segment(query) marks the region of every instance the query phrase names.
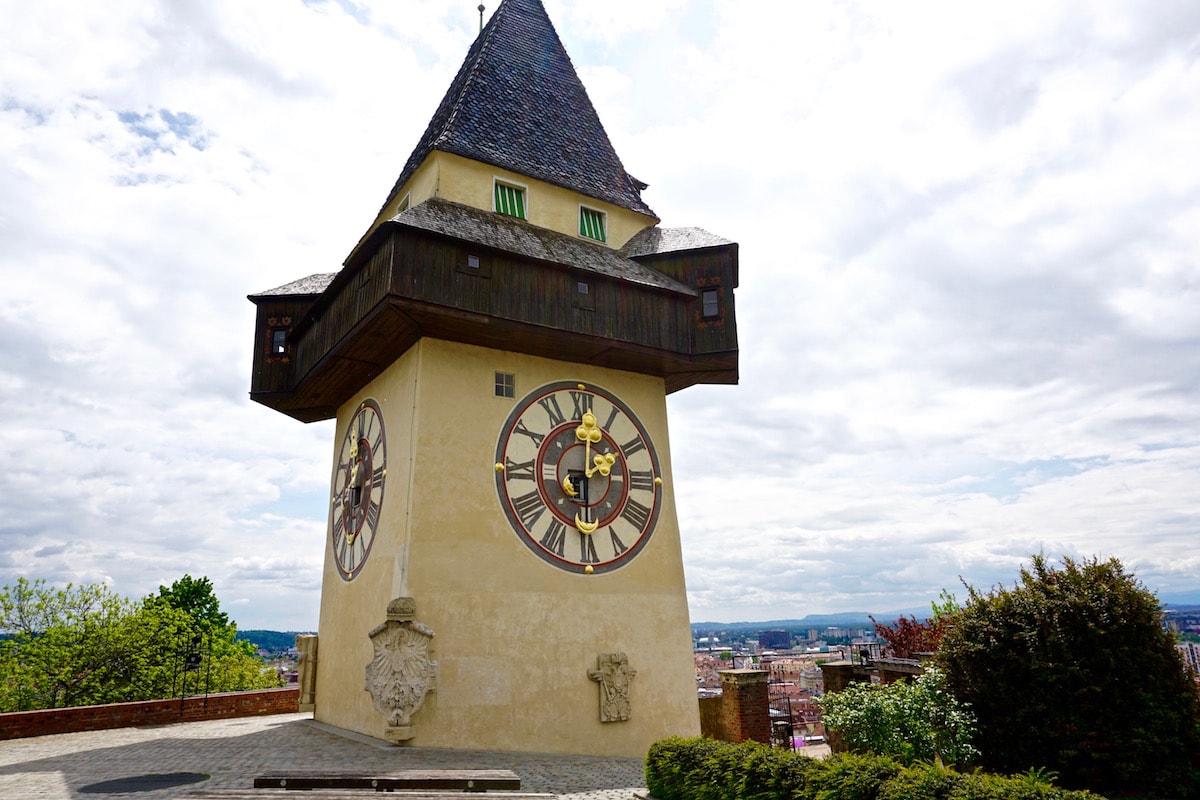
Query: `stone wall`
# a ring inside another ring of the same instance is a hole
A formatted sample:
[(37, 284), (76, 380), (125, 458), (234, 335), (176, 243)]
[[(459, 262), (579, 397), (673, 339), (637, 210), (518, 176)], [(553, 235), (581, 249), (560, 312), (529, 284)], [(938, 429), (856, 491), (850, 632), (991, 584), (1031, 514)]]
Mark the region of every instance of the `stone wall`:
[(299, 688), (295, 685), (276, 689), (224, 693), (178, 699), (157, 700), (0, 714), (0, 740), (37, 736), (49, 734), (240, 717), (292, 713), (299, 710)]
[(718, 696), (699, 698), (701, 734), (702, 736), (722, 741), (726, 739), (722, 718), (723, 696)]

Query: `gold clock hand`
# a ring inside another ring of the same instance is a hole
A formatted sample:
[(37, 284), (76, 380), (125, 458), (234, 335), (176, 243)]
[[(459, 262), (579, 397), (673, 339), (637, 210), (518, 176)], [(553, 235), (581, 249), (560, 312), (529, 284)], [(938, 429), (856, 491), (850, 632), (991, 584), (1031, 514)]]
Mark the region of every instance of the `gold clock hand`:
[[(586, 479), (592, 477), (600, 468), (600, 459), (608, 459), (612, 454), (598, 454), (594, 460), (591, 453), (591, 445), (602, 441), (603, 433), (597, 423), (597, 419), (592, 410), (588, 409), (582, 416), (581, 423), (576, 430), (576, 438), (585, 443), (585, 458), (584, 462)], [(608, 471), (604, 471), (600, 474), (607, 475)], [(611, 466), (612, 461), (607, 461), (608, 465)]]
[(581, 519), (578, 511), (575, 517), (575, 523), (577, 528), (582, 534), (589, 535), (593, 533), (598, 527), (599, 523), (598, 521), (588, 522)]

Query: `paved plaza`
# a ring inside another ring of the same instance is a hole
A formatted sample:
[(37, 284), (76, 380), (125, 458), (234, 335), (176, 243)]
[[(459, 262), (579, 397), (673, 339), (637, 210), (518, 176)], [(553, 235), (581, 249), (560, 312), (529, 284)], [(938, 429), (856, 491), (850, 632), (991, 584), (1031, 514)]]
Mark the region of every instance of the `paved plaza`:
[[(303, 713), (44, 736), (0, 742), (0, 797), (4, 800), (54, 800), (120, 798), (127, 800), (166, 800), (200, 788), (251, 788), (254, 776), (271, 771), (299, 770), (362, 771), (432, 768), (512, 769), (522, 780), (522, 791), (551, 793), (567, 800), (630, 800), (635, 792), (645, 795), (643, 767), (641, 759), (464, 751), (411, 747), (393, 747), (365, 737), (340, 735), (311, 720), (311, 714)], [(109, 781), (170, 773), (206, 773), (210, 779), (173, 789), (114, 793), (97, 792), (89, 787)], [(365, 793), (364, 797), (396, 797), (401, 795)]]

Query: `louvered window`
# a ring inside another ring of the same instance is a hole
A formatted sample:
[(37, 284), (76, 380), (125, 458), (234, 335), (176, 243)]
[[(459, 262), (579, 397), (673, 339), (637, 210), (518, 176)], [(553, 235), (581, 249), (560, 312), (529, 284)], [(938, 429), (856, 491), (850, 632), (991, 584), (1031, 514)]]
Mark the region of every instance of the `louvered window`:
[(497, 212), (522, 219), (526, 219), (526, 198), (524, 189), (513, 185), (495, 181), (495, 193), (494, 204)]
[(579, 221), (579, 235), (602, 242), (606, 242), (606, 216), (604, 212), (581, 206)]

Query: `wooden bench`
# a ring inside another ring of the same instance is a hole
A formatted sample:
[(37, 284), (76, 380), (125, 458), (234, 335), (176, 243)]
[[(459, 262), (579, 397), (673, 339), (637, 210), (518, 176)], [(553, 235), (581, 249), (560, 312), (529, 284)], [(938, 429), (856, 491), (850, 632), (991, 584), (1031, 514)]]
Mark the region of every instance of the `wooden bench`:
[(401, 770), (376, 773), (345, 772), (291, 771), (264, 774), (255, 778), (253, 786), (260, 789), (271, 788), (295, 790), (332, 789), (373, 789), (377, 791), (410, 790), (454, 790), (470, 792), (483, 792), (491, 790), (515, 791), (521, 788), (520, 778), (512, 770), (448, 769), (427, 769), (423, 770)]
[[(293, 791), (285, 789), (271, 789), (195, 789), (176, 795), (177, 800), (287, 800), (298, 797)], [(316, 789), (307, 791), (298, 796), (304, 800), (361, 800), (370, 795), (361, 790), (330, 790)], [(398, 790), (396, 795), (404, 800), (461, 800), (463, 792), (446, 791)], [(506, 800), (555, 800), (556, 795), (539, 793), (506, 792), (502, 797)]]

